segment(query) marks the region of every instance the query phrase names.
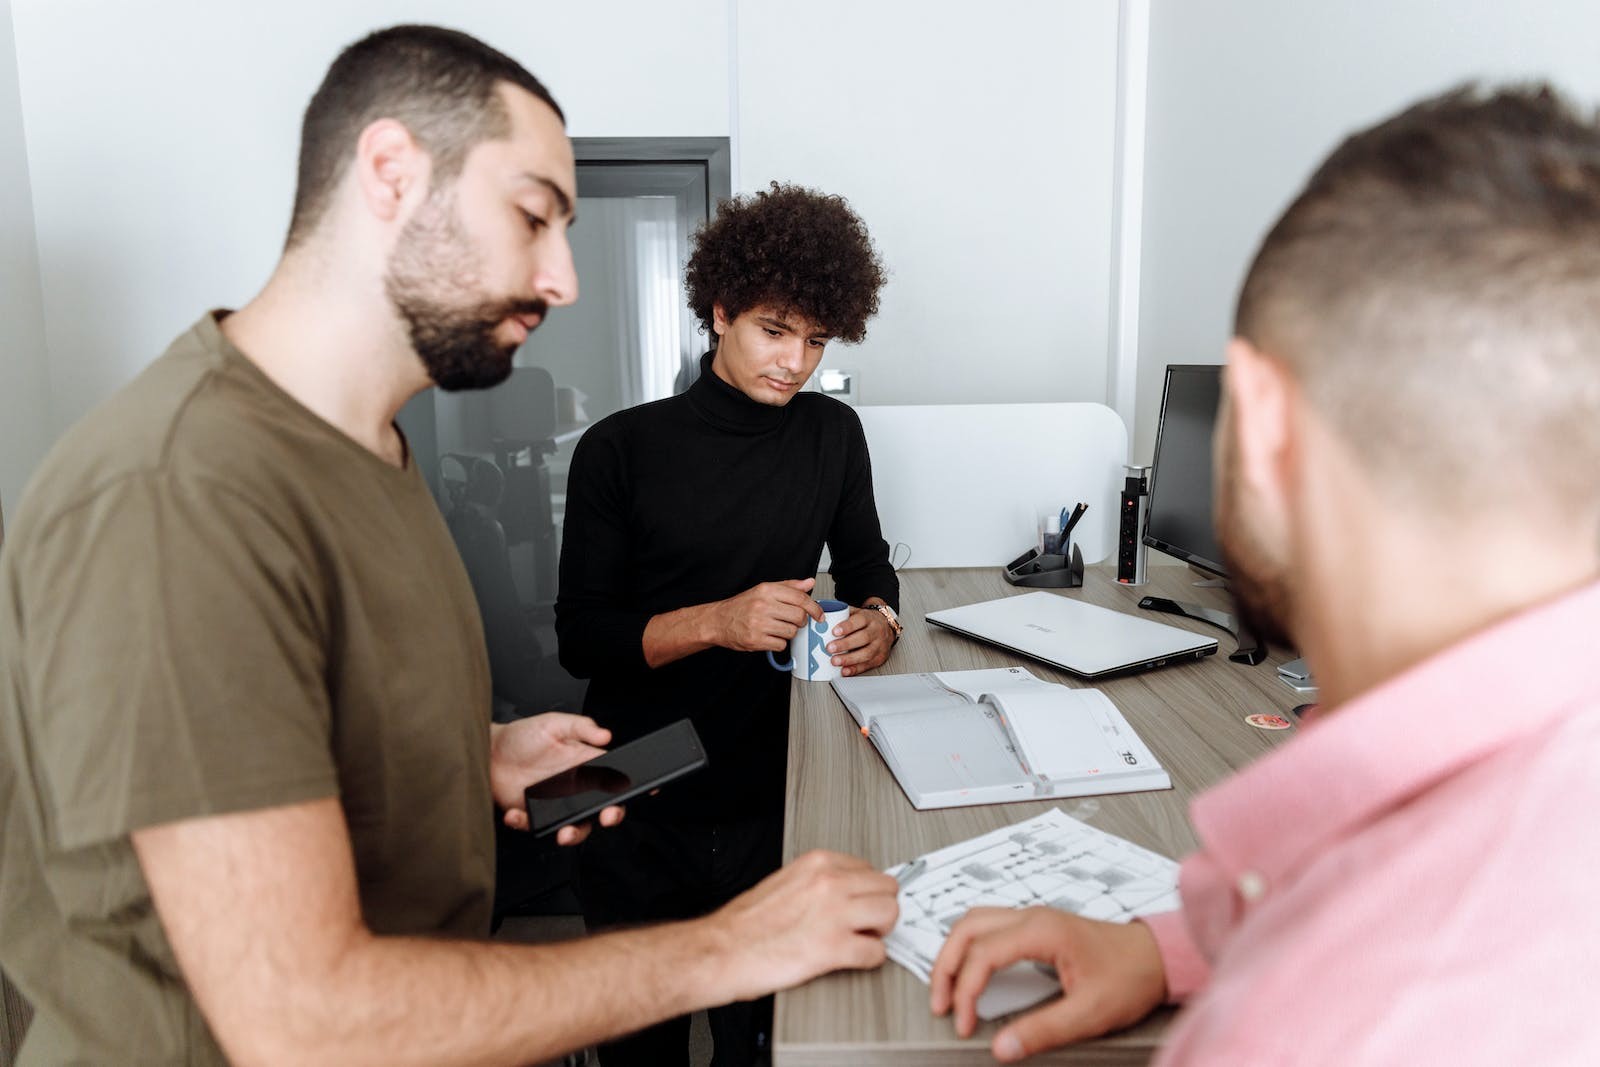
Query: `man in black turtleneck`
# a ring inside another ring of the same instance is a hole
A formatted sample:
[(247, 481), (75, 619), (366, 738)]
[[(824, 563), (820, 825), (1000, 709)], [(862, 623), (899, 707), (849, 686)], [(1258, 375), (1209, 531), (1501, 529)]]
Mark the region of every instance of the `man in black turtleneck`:
[[(691, 307), (718, 340), (686, 394), (614, 414), (588, 430), (577, 447), (570, 470), (556, 612), (561, 662), (573, 675), (592, 678), (584, 710), (624, 742), (683, 716), (691, 717), (708, 751), (709, 767), (632, 806), (624, 826), (592, 839), (580, 856), (580, 895), (589, 929), (705, 914), (779, 867), (790, 678), (767, 664), (766, 651), (781, 652), (808, 617), (822, 618), (810, 590), (826, 543), (837, 597), (853, 606), (828, 648), (844, 675), (882, 665), (898, 633), (898, 585), (876, 514), (866, 442), (855, 411), (827, 396), (801, 391), (831, 339), (858, 343), (877, 305), (885, 274), (862, 223), (842, 199), (775, 183), (769, 190), (725, 203), (718, 217), (698, 232), (687, 273)], [(762, 1062), (767, 1056), (771, 998), (710, 1012), (717, 1067)], [(656, 1026), (601, 1050), (606, 1067), (687, 1063), (687, 1018)]]

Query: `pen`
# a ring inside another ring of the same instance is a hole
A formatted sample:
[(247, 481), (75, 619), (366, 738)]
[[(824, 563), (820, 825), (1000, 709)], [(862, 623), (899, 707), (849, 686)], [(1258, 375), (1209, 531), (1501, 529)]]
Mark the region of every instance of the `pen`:
[(902, 889), (926, 870), (926, 858), (918, 857), (900, 868), (894, 876)]
[(1070, 518), (1064, 525), (1062, 533), (1062, 539), (1064, 543), (1067, 537), (1086, 511), (1088, 506), (1086, 503), (1079, 502), (1072, 513)]

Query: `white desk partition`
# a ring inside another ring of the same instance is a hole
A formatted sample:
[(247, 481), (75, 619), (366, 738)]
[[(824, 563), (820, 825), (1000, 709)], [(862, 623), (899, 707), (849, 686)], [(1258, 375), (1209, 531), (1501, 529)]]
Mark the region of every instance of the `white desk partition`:
[(892, 546), (901, 541), (911, 549), (909, 568), (1003, 566), (1037, 541), (1037, 516), (1083, 500), (1090, 506), (1072, 535), (1088, 564), (1101, 561), (1114, 553), (1123, 469), (1127, 459), (1127, 431), (1119, 415), (1097, 403), (1042, 403), (1034, 404), (871, 406), (858, 407), (870, 450), (876, 501), (885, 537)]

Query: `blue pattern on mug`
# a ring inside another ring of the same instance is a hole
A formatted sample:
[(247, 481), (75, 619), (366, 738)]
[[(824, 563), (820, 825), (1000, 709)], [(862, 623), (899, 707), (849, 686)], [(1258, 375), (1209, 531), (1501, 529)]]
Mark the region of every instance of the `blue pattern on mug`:
[[(805, 643), (807, 662), (803, 663), (793, 661), (780, 663), (771, 651), (766, 654), (771, 667), (781, 671), (794, 671), (803, 679), (812, 679), (821, 671), (831, 665), (831, 659), (826, 647), (829, 635), (829, 626), (826, 620), (819, 621), (810, 619), (805, 627), (806, 636)], [(817, 602), (826, 614), (848, 611), (848, 605), (839, 600), (822, 600)]]

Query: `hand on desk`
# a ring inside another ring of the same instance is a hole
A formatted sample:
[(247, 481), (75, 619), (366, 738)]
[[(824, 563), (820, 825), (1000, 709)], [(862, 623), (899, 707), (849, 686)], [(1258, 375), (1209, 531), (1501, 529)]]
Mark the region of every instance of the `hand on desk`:
[(722, 958), (727, 960), (723, 976), (732, 986), (725, 991), (730, 999), (745, 1000), (786, 989), (837, 969), (872, 969), (881, 965), (886, 957), (883, 939), (898, 920), (898, 882), (855, 857), (815, 850), (796, 859), (704, 920), (715, 932)]
[[(517, 830), (529, 829), (524, 791), (527, 786), (568, 770), (602, 753), (612, 734), (588, 717), (558, 712), (552, 712), (491, 726), (490, 775), (494, 802), (504, 810), (504, 825)], [(575, 845), (585, 839), (593, 827), (586, 823), (558, 829), (555, 840), (562, 845)], [(622, 806), (606, 807), (598, 816), (601, 826), (615, 826), (623, 820)]]
[(872, 608), (851, 606), (847, 619), (834, 628), (834, 639), (826, 646), (834, 665), (841, 667), (841, 674), (848, 677), (876, 668), (885, 662), (895, 642), (895, 634), (883, 614)]
[(993, 974), (1019, 961), (1029, 960), (1054, 966), (1066, 996), (1011, 1020), (994, 1038), (991, 1051), (1001, 1062), (1013, 1062), (1036, 1053), (1134, 1024), (1161, 1004), (1166, 994), (1165, 972), (1154, 938), (1143, 923), (1112, 924), (1087, 919), (1045, 906), (1023, 909), (974, 908), (952, 928), (930, 976), (932, 1013), (941, 1016), (954, 1010), (956, 1031), (961, 1037), (970, 1037), (976, 1026), (976, 1000)]

